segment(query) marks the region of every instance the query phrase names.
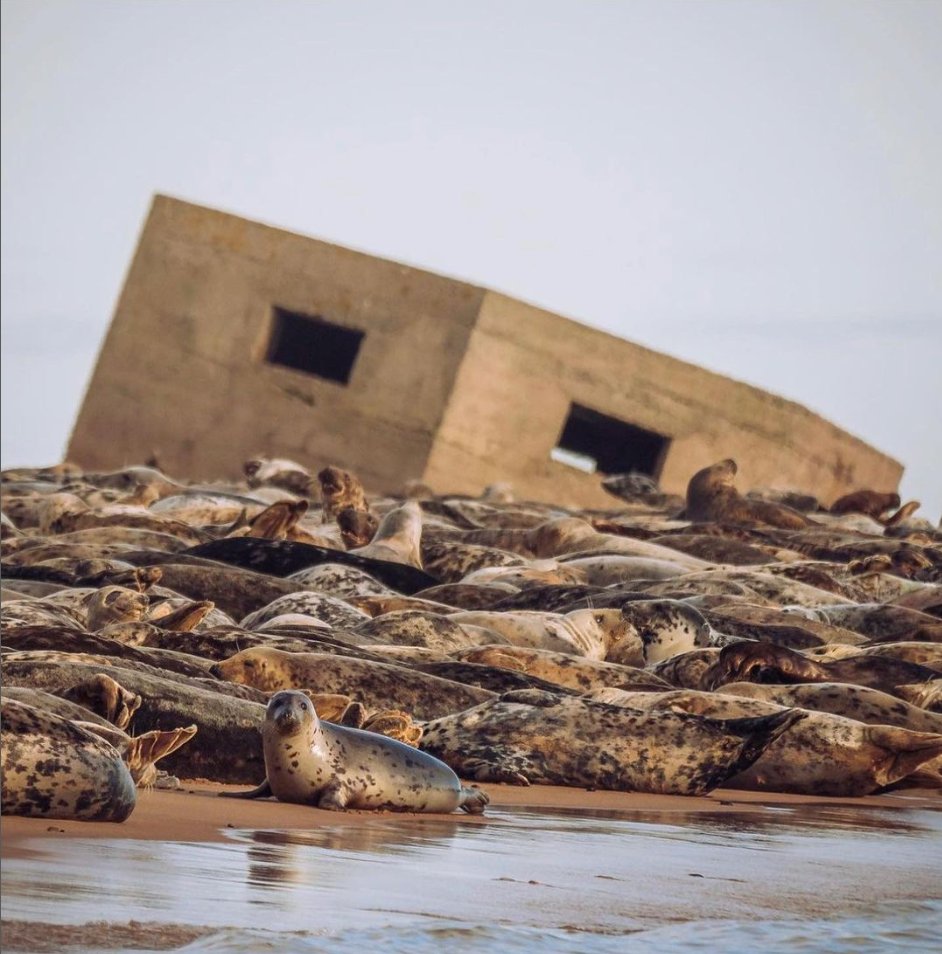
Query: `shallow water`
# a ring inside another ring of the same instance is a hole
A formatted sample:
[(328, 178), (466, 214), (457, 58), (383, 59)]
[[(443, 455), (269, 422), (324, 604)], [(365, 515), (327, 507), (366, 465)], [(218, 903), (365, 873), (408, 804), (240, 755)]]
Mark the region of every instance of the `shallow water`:
[(3, 861), (3, 918), (62, 923), (149, 921), (212, 926), (223, 929), (184, 948), (188, 951), (363, 951), (381, 943), (384, 952), (469, 951), (473, 950), (607, 952), (630, 950), (694, 950), (722, 945), (723, 950), (865, 951), (895, 948), (928, 951), (942, 945), (942, 812), (800, 807), (751, 814), (603, 813), (494, 809), (489, 824), (474, 824), (461, 818), (377, 817), (355, 827), (341, 823), (304, 831), (233, 831), (225, 843), (189, 844), (119, 840), (48, 839), (26, 843), (37, 853)]

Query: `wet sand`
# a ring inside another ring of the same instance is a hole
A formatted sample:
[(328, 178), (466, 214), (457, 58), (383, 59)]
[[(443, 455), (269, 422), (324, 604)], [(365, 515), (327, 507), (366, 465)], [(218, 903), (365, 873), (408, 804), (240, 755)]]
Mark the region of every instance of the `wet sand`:
[(911, 790), (851, 800), (719, 790), (706, 797), (657, 796), (542, 786), (485, 785), (492, 801), (486, 816), (325, 811), (275, 802), (218, 799), (218, 792), (241, 787), (188, 781), (180, 791), (144, 791), (129, 821), (115, 824), (4, 817), (2, 823), (4, 916), (0, 941), (4, 951), (123, 950), (257, 951), (356, 951), (383, 943), (389, 951), (438, 951), (445, 942), (458, 951), (511, 947), (525, 951), (586, 951), (609, 954), (609, 943), (629, 935), (660, 950), (683, 949), (706, 930), (727, 951), (739, 944), (788, 944), (803, 933), (838, 930), (834, 950), (859, 950), (857, 938), (883, 931), (909, 938), (918, 951), (937, 928), (942, 866), (942, 798), (935, 791)]
[[(3, 816), (0, 822), (0, 858), (24, 853), (26, 839), (72, 837), (194, 842), (224, 842), (227, 829), (268, 829), (304, 830), (326, 825), (373, 825), (381, 821), (414, 816), (371, 812), (333, 812), (266, 799), (249, 801), (217, 798), (220, 791), (245, 791), (247, 787), (202, 781), (184, 781), (179, 791), (140, 791), (136, 808), (128, 820), (120, 824)], [(856, 798), (827, 798), (718, 789), (706, 796), (694, 797), (599, 791), (541, 785), (522, 787), (487, 783), (484, 787), (491, 799), (490, 809), (505, 808), (618, 812), (766, 814), (777, 807), (828, 806), (893, 809), (942, 810), (942, 793), (920, 789)], [(426, 816), (437, 818), (450, 817), (464, 824), (487, 824), (490, 817), (456, 813), (450, 816)]]

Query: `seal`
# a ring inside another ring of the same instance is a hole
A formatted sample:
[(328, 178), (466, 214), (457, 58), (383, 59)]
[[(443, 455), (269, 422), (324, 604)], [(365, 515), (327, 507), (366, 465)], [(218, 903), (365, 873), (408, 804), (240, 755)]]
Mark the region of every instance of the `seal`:
[(686, 496), (686, 518), (695, 522), (716, 522), (749, 526), (767, 526), (796, 529), (812, 526), (813, 522), (795, 509), (774, 502), (743, 497), (735, 487), (733, 481), (738, 469), (736, 462), (732, 459), (726, 459), (697, 471), (689, 481)]
[(352, 507), (344, 507), (337, 515), (337, 523), (343, 544), (348, 549), (354, 549), (368, 544), (373, 538), (378, 528), (379, 522), (378, 518), (368, 511), (358, 510)]
[(453, 658), (464, 662), (519, 671), (529, 676), (583, 693), (592, 689), (612, 686), (626, 689), (659, 691), (670, 689), (672, 685), (645, 670), (611, 662), (593, 660), (567, 653), (508, 645), (490, 644), (450, 653)]
[(568, 653), (596, 660), (606, 660), (632, 666), (643, 665), (641, 640), (619, 610), (611, 609), (584, 609), (561, 614), (532, 611), (503, 612), (489, 611), (464, 611), (450, 615), (449, 619), (460, 624), (478, 626), (498, 634), (513, 645)]
[(678, 654), (706, 647), (721, 647), (741, 639), (717, 632), (697, 609), (690, 605), (677, 600), (662, 599), (626, 602), (620, 613), (638, 635), (643, 646), (644, 665), (649, 665), (660, 662)]
[(354, 696), (369, 709), (398, 709), (410, 712), (420, 719), (434, 718), (463, 710), (495, 696), (492, 692), (422, 673), (403, 666), (322, 652), (287, 652), (256, 645), (214, 665), (208, 671), (216, 678), (268, 692), (289, 689), (308, 689), (323, 693), (346, 693)]
[(243, 470), (250, 488), (256, 488), (264, 485), (268, 485), (307, 497), (313, 496), (313, 482), (310, 474), (302, 465), (287, 459), (254, 458), (243, 463)]
[(941, 674), (932, 668), (885, 656), (857, 656), (831, 660), (817, 661), (797, 652), (778, 646), (755, 642), (741, 642), (721, 648), (718, 659), (702, 677), (702, 688), (714, 690), (727, 683), (734, 682), (793, 683), (836, 682), (848, 683), (875, 689), (902, 698), (900, 692), (903, 686), (939, 679)]
[(321, 721), (308, 697), (300, 691), (279, 691), (270, 699), (261, 731), (267, 780), (250, 793), (234, 793), (232, 797), (255, 798), (273, 794), (279, 801), (306, 804), (333, 811), (349, 809), (449, 813), (459, 809), (471, 814), (482, 814), (489, 799), (481, 790), (462, 786), (456, 774), (440, 760), (386, 736)]
[(109, 624), (119, 622), (138, 621), (143, 619), (149, 606), (149, 597), (142, 593), (119, 586), (107, 586), (92, 594), (87, 603), (87, 628), (93, 632)]
[(136, 787), (128, 768), (117, 749), (100, 737), (71, 721), (6, 697), (0, 703), (2, 718), (2, 744), (0, 748), (0, 769), (3, 791), (2, 814), (80, 820), (122, 822), (130, 815), (136, 805)]
[(866, 489), (861, 489), (845, 495), (835, 500), (829, 509), (830, 513), (837, 515), (852, 513), (864, 514), (878, 521), (888, 510), (899, 508), (901, 501), (899, 495), (894, 492), (882, 492)]
[(474, 708), (426, 723), (420, 749), (438, 756), (464, 777), (479, 781), (550, 784), (663, 794), (696, 795), (707, 793), (753, 763), (776, 737), (805, 715), (799, 710), (784, 709), (772, 715), (753, 719), (714, 720), (670, 712), (648, 713), (540, 690), (529, 689), (510, 692)]
[(284, 614), (299, 614), (312, 616), (332, 626), (353, 628), (371, 619), (369, 615), (354, 608), (344, 601), (324, 593), (305, 590), (299, 587), (297, 591), (277, 598), (270, 603), (247, 615), (241, 621), (240, 626), (245, 629), (254, 630), (264, 623)]
[(683, 690), (663, 693), (639, 693), (603, 688), (592, 693), (589, 698), (654, 713), (681, 712), (722, 720), (765, 716), (800, 711), (804, 714), (776, 738), (753, 763), (724, 782), (729, 788), (839, 797), (860, 797), (899, 782), (942, 754), (942, 735), (886, 725), (870, 725), (827, 712), (790, 709), (773, 703), (730, 695)]
[(322, 518), (325, 523), (335, 519), (343, 509), (350, 508), (356, 511), (368, 513), (369, 509), (364, 489), (361, 482), (354, 474), (333, 466), (327, 466), (318, 473), (322, 503)]
[(884, 692), (846, 683), (805, 683), (782, 685), (739, 682), (724, 685), (718, 691), (724, 694), (761, 700), (781, 705), (831, 713), (871, 725), (888, 725), (915, 731), (942, 734), (942, 715), (927, 710)]
[(421, 508), (416, 501), (409, 501), (401, 506), (387, 512), (380, 522), (372, 541), (365, 546), (352, 549), (348, 552), (375, 559), (405, 564), (422, 570), (421, 537), (423, 520)]
[(289, 575), (287, 579), (295, 582), (300, 586), (313, 588), (338, 598), (343, 599), (353, 596), (382, 595), (393, 595), (396, 591), (380, 582), (364, 570), (352, 566), (334, 563), (322, 563)]

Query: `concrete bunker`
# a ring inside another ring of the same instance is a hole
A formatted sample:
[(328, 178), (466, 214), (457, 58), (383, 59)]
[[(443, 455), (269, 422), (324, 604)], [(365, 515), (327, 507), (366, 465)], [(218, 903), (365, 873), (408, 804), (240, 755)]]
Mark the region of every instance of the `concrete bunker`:
[(154, 458), (169, 475), (196, 480), (240, 476), (243, 461), (258, 456), (290, 457), (314, 471), (331, 464), (354, 470), (370, 491), (396, 493), (413, 478), (442, 493), (478, 493), (491, 482), (510, 482), (519, 498), (610, 509), (614, 502), (600, 485), (600, 475), (634, 470), (655, 478), (665, 492), (682, 493), (692, 472), (727, 456), (738, 459), (740, 486), (807, 490), (826, 502), (861, 486), (895, 491), (903, 469), (899, 463), (796, 403), (584, 325), (497, 292), (169, 197), (155, 196), (69, 444), (68, 457), (87, 469), (109, 469)]

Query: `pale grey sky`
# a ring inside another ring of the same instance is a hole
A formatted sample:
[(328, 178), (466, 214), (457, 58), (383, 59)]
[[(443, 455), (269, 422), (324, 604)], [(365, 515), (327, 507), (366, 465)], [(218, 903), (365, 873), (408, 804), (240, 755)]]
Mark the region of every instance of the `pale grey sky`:
[(153, 192), (163, 192), (482, 284), (798, 400), (906, 464), (902, 493), (919, 498), (933, 521), (942, 509), (942, 443), (938, 431), (942, 394), (942, 15), (940, 0), (654, 0), (650, 2), (315, 2), (308, 0), (2, 0), (2, 466), (59, 460)]

